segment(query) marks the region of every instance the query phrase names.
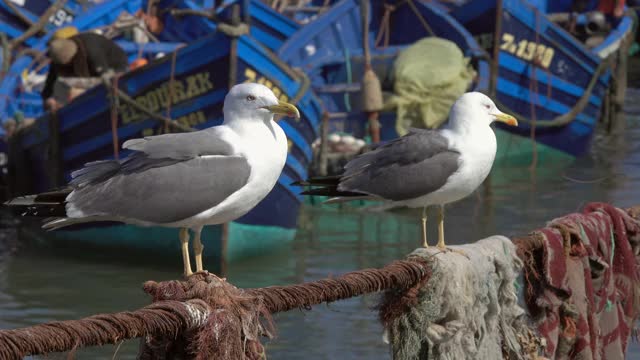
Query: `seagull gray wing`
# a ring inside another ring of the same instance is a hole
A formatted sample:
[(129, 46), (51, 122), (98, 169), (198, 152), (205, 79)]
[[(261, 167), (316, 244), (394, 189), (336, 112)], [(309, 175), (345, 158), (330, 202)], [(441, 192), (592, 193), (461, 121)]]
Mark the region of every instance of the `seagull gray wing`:
[(359, 192), (391, 200), (398, 201), (411, 199), (431, 193), (444, 185), (449, 177), (458, 170), (460, 153), (449, 148), (449, 140), (436, 130), (411, 129), (408, 134), (361, 155), (350, 161), (345, 167), (345, 171), (338, 186), (339, 191)]
[[(234, 151), (233, 144), (227, 141), (226, 139), (233, 136), (226, 127), (215, 126), (201, 131), (185, 133), (173, 133), (128, 140), (123, 144), (123, 148), (143, 152), (152, 158), (188, 159), (198, 155), (206, 154), (231, 155)], [(174, 146), (179, 143), (181, 146)]]
[(124, 143), (128, 148), (134, 150), (130, 156), (121, 160), (111, 160), (88, 163), (84, 168), (73, 173), (71, 184), (75, 189), (67, 198), (67, 212), (70, 217), (101, 216), (155, 223), (168, 223), (182, 220), (200, 213), (219, 204), (232, 194), (247, 184), (251, 169), (246, 158), (241, 155), (233, 154), (235, 134), (226, 128), (201, 130), (200, 132), (155, 136)]

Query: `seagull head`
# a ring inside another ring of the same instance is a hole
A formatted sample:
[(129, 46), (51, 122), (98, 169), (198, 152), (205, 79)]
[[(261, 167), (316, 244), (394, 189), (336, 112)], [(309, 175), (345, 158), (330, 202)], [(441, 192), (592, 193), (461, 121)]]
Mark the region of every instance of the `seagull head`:
[(300, 114), (298, 110), (294, 105), (278, 100), (274, 93), (267, 87), (263, 85), (255, 83), (242, 83), (233, 86), (225, 98), (223, 108), (225, 122), (235, 119), (243, 119), (243, 121), (263, 121), (268, 122), (272, 120), (275, 114), (291, 117), (299, 118)]
[(505, 123), (512, 126), (517, 126), (518, 122), (514, 116), (506, 114), (499, 110), (493, 101), (489, 97), (482, 93), (478, 92), (467, 92), (457, 99), (452, 107), (449, 120), (452, 126), (466, 128), (478, 125), (482, 125), (489, 126), (492, 122), (497, 121)]

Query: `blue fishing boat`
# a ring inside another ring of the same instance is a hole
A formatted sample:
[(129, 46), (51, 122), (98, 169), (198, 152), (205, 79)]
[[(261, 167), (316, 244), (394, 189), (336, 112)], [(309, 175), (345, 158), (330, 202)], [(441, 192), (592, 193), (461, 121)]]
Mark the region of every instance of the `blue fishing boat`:
[[(239, 0), (227, 1), (217, 8), (213, 8), (213, 4), (187, 0), (161, 0), (153, 3), (157, 8), (155, 12), (163, 24), (163, 29), (159, 36), (167, 41), (178, 41), (189, 42), (210, 34), (218, 29), (218, 22), (232, 23), (234, 5), (239, 5), (239, 12), (238, 16), (243, 23), (249, 25), (248, 31), (250, 36), (272, 51), (276, 50), (294, 33), (299, 29), (300, 25), (272, 9), (260, 0)], [(142, 8), (147, 9), (148, 1), (144, 0)]]
[[(0, 2), (0, 32), (5, 34), (9, 38), (15, 38), (20, 36), (38, 21), (40, 17), (46, 14), (48, 9), (56, 2), (49, 0), (9, 0)], [(82, 16), (96, 5), (97, 1), (72, 1), (66, 2), (58, 9), (50, 15), (47, 22), (40, 32), (31, 37), (25, 39), (25, 44), (29, 46), (35, 45), (40, 37), (44, 34), (62, 26), (68, 25), (78, 17)]]
[[(502, 129), (516, 135), (514, 139), (527, 154), (531, 154), (531, 137), (544, 148), (572, 157), (584, 155), (589, 149), (595, 128), (600, 120), (608, 121), (614, 89), (612, 85), (613, 70), (622, 57), (626, 57), (625, 39), (632, 37), (633, 19), (627, 14), (609, 23), (612, 29), (601, 31), (590, 38), (580, 35), (577, 30), (573, 35), (560, 25), (558, 20), (571, 11), (571, 2), (538, 0), (534, 1), (512, 0), (493, 1), (481, 0), (472, 0), (461, 6), (449, 6), (449, 14), (466, 27), (490, 54), (494, 55), (494, 39), (498, 40), (497, 69), (494, 97), (501, 107), (514, 114), (522, 124), (515, 128)], [(575, 19), (579, 28), (587, 15), (582, 14)], [(589, 24), (583, 24), (583, 34), (589, 34)], [(502, 10), (497, 17), (496, 4), (501, 4)]]
[[(217, 31), (217, 23), (201, 15), (174, 15), (173, 11), (188, 10), (202, 14), (206, 14), (205, 8), (213, 6), (206, 1), (197, 3), (190, 1), (163, 0), (155, 3), (160, 19), (164, 23), (163, 30), (155, 35), (161, 42), (141, 44), (125, 40), (117, 40), (118, 44), (130, 55), (130, 61), (142, 57), (149, 59), (171, 51), (181, 43), (188, 43)], [(24, 90), (26, 77), (32, 73), (32, 69), (40, 67), (40, 74), (46, 74), (47, 67), (42, 67), (41, 58), (36, 58), (35, 54), (44, 52), (50, 34), (40, 39), (32, 38), (32, 46), (26, 56), (19, 57), (4, 77), (0, 89), (0, 119), (10, 119), (17, 111), (27, 118), (37, 117), (42, 114), (41, 99), (37, 93)], [(294, 22), (274, 11), (258, 0), (235, 0), (224, 2), (225, 6), (218, 9), (216, 17), (230, 23), (232, 5), (243, 5), (241, 14), (249, 14), (250, 28), (250, 35), (269, 48), (276, 48), (299, 27)], [(72, 24), (81, 31), (87, 30), (110, 29), (121, 14), (126, 13), (133, 16), (139, 12), (149, 8), (148, 2), (139, 0), (115, 0), (93, 6), (91, 12), (75, 18)], [(46, 6), (36, 6), (31, 0), (23, 5), (31, 12), (45, 11)], [(75, 9), (74, 14), (80, 14), (75, 4), (69, 4), (70, 9)], [(83, 3), (84, 9), (91, 5)], [(248, 19), (243, 15), (243, 21)], [(48, 30), (54, 29), (49, 25)], [(4, 130), (0, 129), (0, 135)]]
[[(329, 112), (329, 132), (337, 131), (349, 133), (361, 138), (367, 136), (367, 117), (363, 112), (361, 99), (362, 85), (360, 81), (364, 70), (363, 31), (359, 1), (343, 0), (336, 3), (288, 39), (278, 51), (279, 57), (290, 65), (304, 70), (311, 80), (312, 86)], [(401, 1), (390, 11), (384, 2), (370, 1), (367, 41), (371, 50), (371, 66), (381, 80), (383, 92), (388, 93), (394, 91), (388, 80), (395, 60), (400, 52), (418, 40), (427, 37), (437, 37), (449, 40), (456, 44), (473, 65), (477, 75), (467, 90), (484, 91), (488, 90), (489, 66), (486, 52), (481, 48), (471, 34), (439, 6), (429, 2), (413, 3), (415, 7)], [(380, 139), (385, 141), (398, 137), (395, 125), (396, 113), (392, 111), (381, 111), (379, 120), (381, 124)], [(377, 42), (381, 38), (387, 39), (382, 43)], [(385, 23), (394, 25), (386, 29)]]
[[(151, 59), (149, 64), (125, 74), (110, 86), (98, 85), (73, 100), (55, 114), (46, 114), (38, 118), (34, 125), (21, 132), (17, 143), (20, 151), (9, 155), (22, 158), (20, 176), (12, 178), (24, 186), (28, 179), (34, 181), (20, 193), (32, 193), (46, 191), (66, 183), (70, 178), (70, 172), (90, 161), (126, 156), (127, 152), (118, 150), (126, 139), (167, 132), (167, 127), (150, 113), (168, 117), (185, 127), (200, 129), (220, 124), (222, 120), (222, 105), (224, 97), (231, 85), (241, 82), (257, 82), (271, 88), (280, 99), (296, 104), (302, 114), (300, 119), (286, 119), (280, 122), (289, 140), (289, 154), (285, 167), (276, 187), (257, 207), (243, 217), (224, 226), (208, 226), (203, 237), (211, 264), (219, 265), (274, 248), (294, 239), (298, 212), (302, 199), (290, 185), (294, 181), (306, 178), (308, 166), (312, 158), (311, 143), (317, 138), (321, 112), (320, 101), (312, 94), (307, 77), (276, 60), (274, 54), (250, 36), (230, 36), (221, 31), (216, 31), (158, 59)], [(119, 224), (98, 224), (50, 232), (47, 237), (61, 244), (89, 244), (104, 248), (140, 250), (146, 253), (175, 255), (179, 248), (176, 230), (164, 228), (145, 228)], [(116, 106), (108, 99), (125, 93), (138, 105), (122, 102)], [(168, 100), (168, 88), (174, 89), (174, 100)], [(145, 44), (145, 49), (150, 48), (159, 44)], [(137, 44), (130, 44), (134, 51)], [(182, 26), (194, 26), (190, 23)]]
[[(48, 33), (40, 39), (30, 48), (30, 51), (19, 57), (12, 62), (8, 72), (4, 76), (0, 85), (0, 117), (1, 121), (11, 118), (18, 112), (22, 113), (27, 118), (40, 116), (43, 112), (40, 96), (34, 92), (25, 91), (24, 79), (33, 68), (39, 68), (39, 74), (46, 74), (48, 67), (42, 65), (43, 58), (38, 56), (46, 51), (46, 45), (52, 33)], [(141, 0), (113, 0), (94, 6), (91, 12), (74, 20), (71, 24), (81, 31), (90, 29), (103, 28), (110, 26), (116, 22), (122, 12), (132, 14), (141, 7)], [(147, 46), (139, 46), (136, 50), (144, 51)], [(130, 50), (136, 45), (130, 44), (126, 48)], [(132, 52), (132, 57), (137, 53)], [(145, 51), (149, 54), (149, 48)], [(0, 129), (0, 134), (4, 132)]]

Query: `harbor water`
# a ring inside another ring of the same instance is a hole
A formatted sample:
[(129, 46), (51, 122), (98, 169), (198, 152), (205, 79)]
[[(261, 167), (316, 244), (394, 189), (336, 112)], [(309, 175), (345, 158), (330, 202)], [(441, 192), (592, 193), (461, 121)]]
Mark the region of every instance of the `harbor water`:
[[(622, 207), (640, 205), (640, 90), (630, 89), (627, 96), (626, 130), (612, 136), (597, 135), (589, 156), (567, 163), (542, 164), (532, 173), (526, 164), (516, 165), (495, 164), (490, 187), (482, 189), (470, 197), (447, 207), (445, 222), (445, 234), (448, 244), (462, 244), (495, 234), (510, 236), (522, 235), (545, 225), (546, 221), (580, 209), (586, 202), (603, 201)], [(140, 288), (144, 281), (178, 279), (181, 275), (180, 253), (176, 253), (176, 263), (167, 264), (126, 258), (126, 254), (104, 256), (97, 261), (95, 255), (78, 250), (53, 251), (39, 249), (17, 239), (12, 220), (4, 218), (0, 232), (0, 329), (9, 329), (58, 320), (75, 319), (99, 313), (133, 310), (148, 304), (150, 300)], [(307, 207), (301, 212), (297, 238), (291, 245), (274, 253), (230, 264), (226, 275), (228, 280), (241, 288), (291, 284), (319, 279), (369, 267), (380, 267), (409, 253), (420, 244), (419, 211), (402, 210), (391, 213), (368, 213), (349, 206), (342, 209), (335, 207)], [(292, 311), (276, 315), (277, 338), (265, 342), (270, 359), (390, 359), (388, 347), (382, 340), (382, 329), (376, 317), (377, 294), (313, 307), (310, 311)], [(118, 345), (78, 350), (75, 354), (77, 359), (135, 359), (139, 341), (135, 340)], [(628, 359), (640, 359), (640, 346), (631, 342)], [(430, 244), (436, 244), (436, 223), (429, 222)], [(66, 359), (68, 354), (52, 354), (47, 359)]]

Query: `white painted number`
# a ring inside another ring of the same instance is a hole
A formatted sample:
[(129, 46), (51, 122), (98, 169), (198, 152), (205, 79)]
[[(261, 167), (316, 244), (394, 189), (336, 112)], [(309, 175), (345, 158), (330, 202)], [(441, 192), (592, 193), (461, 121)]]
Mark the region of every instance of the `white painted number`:
[(72, 15), (67, 13), (64, 9), (60, 9), (49, 18), (49, 22), (56, 26), (57, 27), (59, 27), (65, 24), (65, 23), (69, 23), (73, 21), (73, 17)]
[(524, 60), (529, 61), (536, 60), (534, 61), (544, 68), (548, 68), (553, 60), (554, 54), (554, 49), (541, 44), (536, 44), (536, 42), (523, 39), (516, 43), (515, 35), (504, 33), (502, 37), (502, 42), (499, 49), (512, 54)]

